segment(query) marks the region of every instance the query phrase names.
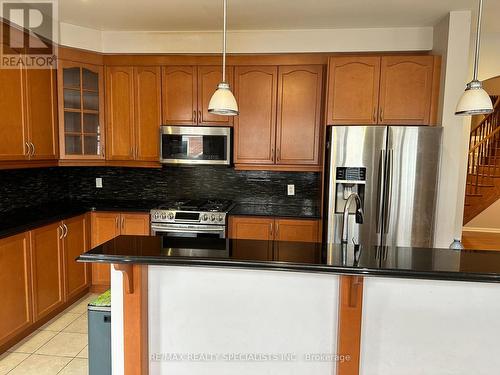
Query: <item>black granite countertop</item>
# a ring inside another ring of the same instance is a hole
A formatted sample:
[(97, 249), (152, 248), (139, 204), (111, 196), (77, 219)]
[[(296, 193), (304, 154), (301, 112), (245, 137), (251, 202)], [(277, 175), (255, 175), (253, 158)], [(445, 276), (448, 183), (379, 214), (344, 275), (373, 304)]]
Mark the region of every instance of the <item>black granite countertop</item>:
[(311, 218), (316, 219), (321, 218), (319, 207), (302, 205), (304, 206), (282, 205), (265, 205), (243, 204), (236, 204), (234, 208), (229, 213), (229, 215), (259, 216), (265, 216), (305, 218)]
[(58, 201), (39, 206), (23, 208), (14, 210), (0, 214), (0, 238), (16, 234), (58, 221), (82, 214), (86, 212), (94, 210), (99, 211), (118, 211), (141, 212), (147, 212), (151, 209), (158, 206), (160, 202), (154, 201), (135, 201), (129, 200), (125, 201), (115, 200), (110, 201), (106, 200), (98, 200), (93, 202), (79, 201)]
[(460, 251), (445, 249), (398, 247), (375, 247), (365, 248), (317, 243), (281, 242), (250, 240), (176, 238), (159, 236), (120, 236), (80, 256), (77, 260), (86, 262), (123, 263), (175, 266), (200, 266), (308, 272), (424, 279), (485, 282), (500, 282), (500, 252), (488, 251)]

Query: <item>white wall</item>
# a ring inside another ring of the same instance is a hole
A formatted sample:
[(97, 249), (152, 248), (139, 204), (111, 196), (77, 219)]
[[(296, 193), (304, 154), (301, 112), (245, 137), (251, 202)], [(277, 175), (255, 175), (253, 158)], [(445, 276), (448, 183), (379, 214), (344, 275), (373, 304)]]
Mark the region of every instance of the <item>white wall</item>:
[(457, 116), (454, 114), (457, 103), (464, 90), (469, 70), (469, 51), (471, 16), (470, 11), (455, 11), (435, 26), (434, 33), (433, 52), (443, 55), (439, 115), (443, 128), (443, 140), (436, 214), (435, 247), (448, 247), (454, 238), (461, 238), (465, 191), (468, 144), (470, 129), (470, 118)]
[[(430, 50), (432, 46), (433, 27), (410, 27), (406, 28), (337, 29), (297, 30), (273, 30), (229, 31), (228, 36), (228, 51), (232, 53), (270, 53), (305, 52), (408, 51)], [(61, 35), (60, 40), (62, 45), (108, 53), (220, 53), (222, 47), (221, 43), (222, 33), (217, 31), (192, 32), (99, 31), (69, 24), (61, 23)]]
[(500, 33), (485, 33), (482, 35), (481, 42), (480, 60), (479, 69), (479, 79), (483, 80), (495, 77), (500, 75)]

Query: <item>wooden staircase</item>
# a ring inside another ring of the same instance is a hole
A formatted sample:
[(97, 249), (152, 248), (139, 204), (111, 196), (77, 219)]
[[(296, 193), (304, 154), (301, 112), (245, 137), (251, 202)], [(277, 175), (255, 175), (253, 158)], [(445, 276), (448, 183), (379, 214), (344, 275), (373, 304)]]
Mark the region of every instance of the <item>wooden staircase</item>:
[(494, 103), (494, 112), (487, 116), (471, 130), (469, 147), (468, 162), (468, 170), (465, 201), (464, 218), (464, 225), (500, 198), (500, 97), (491, 97)]

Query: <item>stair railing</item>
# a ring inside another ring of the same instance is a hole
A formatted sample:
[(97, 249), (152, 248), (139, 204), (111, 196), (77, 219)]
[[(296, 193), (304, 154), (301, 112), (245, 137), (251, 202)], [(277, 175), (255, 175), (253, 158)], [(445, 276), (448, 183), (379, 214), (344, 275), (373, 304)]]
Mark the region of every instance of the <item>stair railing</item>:
[(468, 172), (466, 193), (469, 195), (479, 195), (479, 188), (483, 186), (490, 186), (492, 178), (500, 177), (500, 169), (497, 162), (500, 158), (500, 97), (494, 99), (495, 101), (494, 112), (485, 117), (480, 123), (471, 130), (468, 159)]

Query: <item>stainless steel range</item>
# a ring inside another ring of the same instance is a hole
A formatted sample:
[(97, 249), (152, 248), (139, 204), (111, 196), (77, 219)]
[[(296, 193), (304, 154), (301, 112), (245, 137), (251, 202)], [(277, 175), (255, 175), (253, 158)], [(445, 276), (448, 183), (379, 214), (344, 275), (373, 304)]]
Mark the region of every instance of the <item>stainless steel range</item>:
[(159, 234), (172, 237), (205, 237), (226, 238), (227, 218), (227, 214), (234, 204), (228, 200), (181, 200), (163, 205), (156, 209), (151, 210), (151, 234), (155, 235)]

